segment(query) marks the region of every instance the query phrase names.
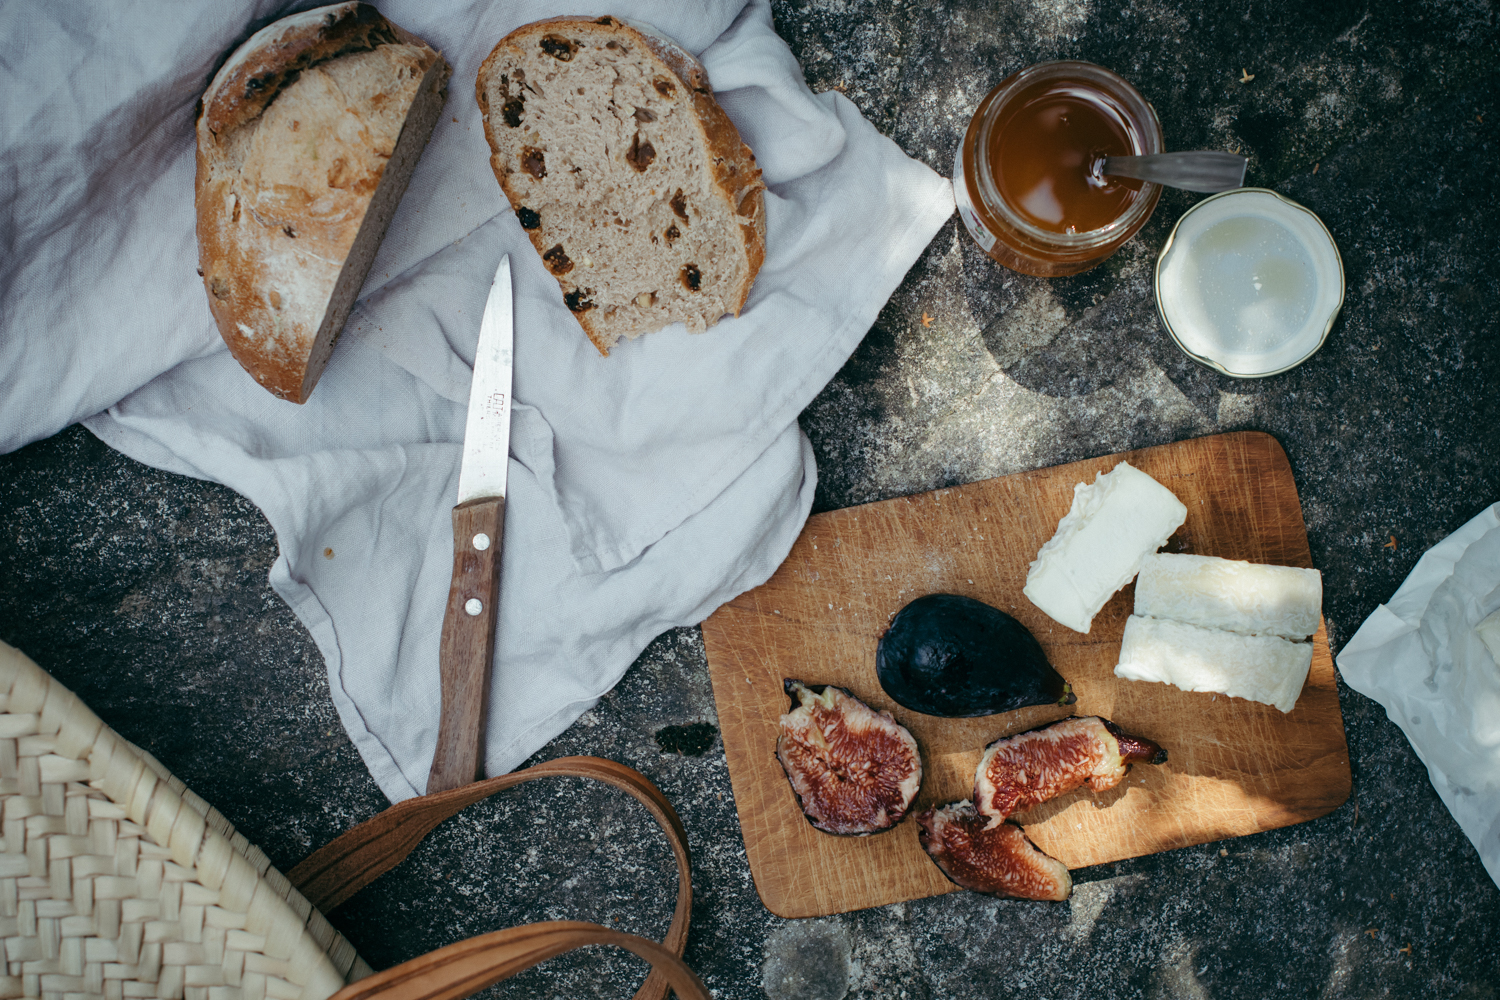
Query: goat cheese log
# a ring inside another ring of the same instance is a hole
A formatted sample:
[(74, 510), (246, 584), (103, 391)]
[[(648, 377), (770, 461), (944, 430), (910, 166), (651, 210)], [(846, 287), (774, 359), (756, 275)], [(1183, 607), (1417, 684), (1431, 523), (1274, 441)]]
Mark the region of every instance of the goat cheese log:
[(1246, 634), (1279, 636), (1290, 639), (1304, 639), (1317, 631), (1321, 610), (1321, 576), (1318, 570), (1253, 563), (1210, 556), (1154, 552), (1143, 560), (1135, 589), (1133, 614)]
[(1077, 483), (1069, 512), (1062, 518), (1052, 538), (1043, 545), (1030, 567), (1023, 593), (1041, 610), (1063, 626), (1087, 634), (1093, 619), (1111, 597), (1137, 574), (1144, 556), (1155, 552), (1186, 519), (1187, 508), (1167, 487), (1124, 461), (1107, 473), (1099, 473), (1093, 483)]
[(620, 337), (632, 338), (679, 321), (696, 333), (742, 308), (765, 255), (764, 185), (753, 155), (714, 98), (705, 69), (691, 54), (652, 29), (606, 16), (594, 19), (556, 18), (525, 25), (503, 38), (479, 69), (476, 86), (494, 173), (543, 262), (561, 286), (563, 300), (596, 348), (605, 356)]
[(1187, 691), (1220, 693), (1272, 705), (1284, 713), (1291, 712), (1308, 678), (1313, 651), (1312, 643), (1298, 643), (1273, 635), (1247, 635), (1179, 622), (1131, 615), (1127, 620), (1115, 675), (1124, 679), (1166, 683)]
[(1475, 625), (1474, 631), (1491, 654), (1496, 664), (1500, 667), (1500, 610), (1492, 613)]
[(304, 403), (320, 377), (443, 104), (450, 67), (435, 50), (364, 3), (345, 3), (289, 15), (256, 33), (226, 60), (203, 96), (197, 124), (196, 206), (201, 272), (214, 320), (235, 358), (264, 387), (279, 398)]

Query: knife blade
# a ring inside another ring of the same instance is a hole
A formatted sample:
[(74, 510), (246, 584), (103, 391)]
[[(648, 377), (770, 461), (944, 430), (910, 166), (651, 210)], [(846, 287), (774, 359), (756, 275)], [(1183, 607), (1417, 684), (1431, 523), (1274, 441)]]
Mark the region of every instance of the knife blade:
[(453, 510), (454, 562), (440, 642), (441, 712), (437, 743), (426, 790), (430, 794), (470, 783), (480, 776), (482, 746), (497, 617), (512, 396), (513, 356), (513, 304), (509, 255), (499, 263), (482, 317), (473, 370), (459, 478), (458, 503)]

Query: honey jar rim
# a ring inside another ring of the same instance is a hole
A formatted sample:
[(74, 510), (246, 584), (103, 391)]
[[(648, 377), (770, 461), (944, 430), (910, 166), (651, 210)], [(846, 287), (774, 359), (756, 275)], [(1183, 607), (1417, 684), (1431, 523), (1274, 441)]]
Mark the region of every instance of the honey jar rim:
[(1134, 146), (1139, 139), (1141, 155), (1164, 152), (1164, 134), (1154, 106), (1126, 78), (1104, 66), (1081, 60), (1055, 60), (1029, 65), (1005, 78), (986, 98), (972, 124), (976, 130), (974, 148), (974, 175), (981, 201), (1008, 226), (1028, 241), (1066, 253), (1086, 252), (1113, 241), (1120, 233), (1142, 222), (1153, 212), (1160, 194), (1160, 185), (1146, 181), (1125, 211), (1103, 227), (1072, 234), (1043, 229), (1023, 217), (1002, 197), (989, 166), (988, 142), (984, 141), (1009, 99), (1025, 87), (1051, 76), (1082, 78), (1102, 94), (1126, 105), (1128, 131)]

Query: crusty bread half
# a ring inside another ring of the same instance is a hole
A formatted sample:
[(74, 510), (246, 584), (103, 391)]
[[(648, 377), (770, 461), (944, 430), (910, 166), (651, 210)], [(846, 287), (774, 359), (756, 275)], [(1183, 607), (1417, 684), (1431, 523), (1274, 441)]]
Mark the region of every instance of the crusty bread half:
[(742, 308), (765, 255), (764, 185), (753, 155), (715, 100), (704, 67), (686, 51), (651, 28), (606, 16), (595, 18), (555, 18), (523, 26), (502, 39), (479, 69), (475, 88), (497, 178), (544, 263), (560, 284), (565, 302), (597, 349), (605, 355), (620, 337), (634, 337), (680, 321), (695, 333)]
[(221, 67), (203, 97), (197, 125), (196, 204), (201, 273), (215, 321), (236, 360), (262, 385), (279, 398), (304, 403), (319, 379), (444, 102), (449, 68), (438, 52), (385, 19), (370, 5), (350, 2), (303, 12), (277, 21), (251, 36)]

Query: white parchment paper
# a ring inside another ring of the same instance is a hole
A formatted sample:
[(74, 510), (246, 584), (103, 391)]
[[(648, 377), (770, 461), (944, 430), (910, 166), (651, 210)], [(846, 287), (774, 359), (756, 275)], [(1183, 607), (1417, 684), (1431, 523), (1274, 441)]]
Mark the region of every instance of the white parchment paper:
[(1381, 703), (1392, 720), (1403, 730), (1428, 771), (1435, 789), (1477, 850), (1490, 876), (1500, 885), (1500, 668), (1473, 627), (1500, 606), (1500, 503), (1495, 503), (1426, 553), (1388, 603), (1377, 608), (1336, 658), (1340, 672), (1351, 688)]

